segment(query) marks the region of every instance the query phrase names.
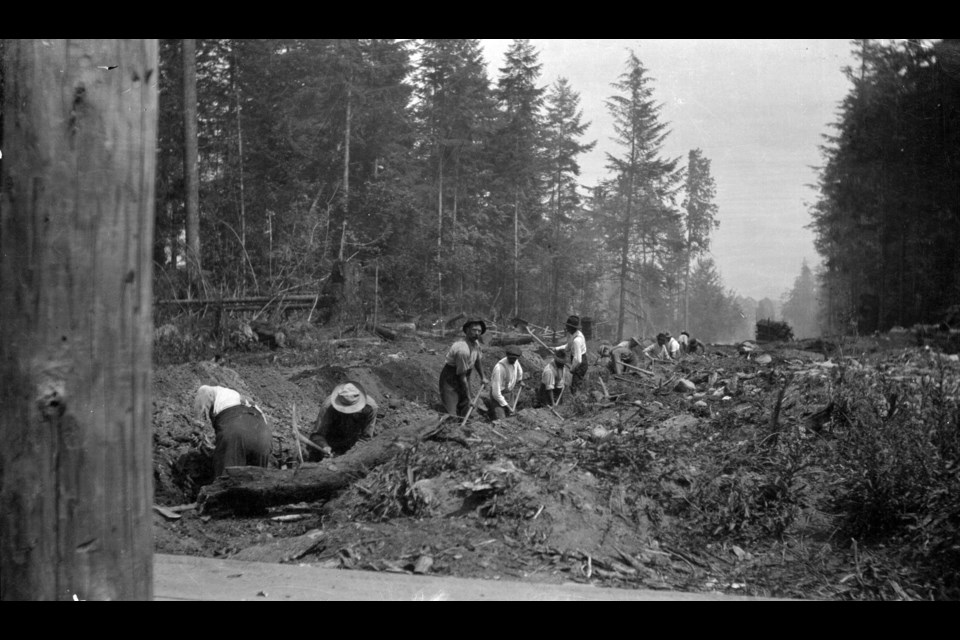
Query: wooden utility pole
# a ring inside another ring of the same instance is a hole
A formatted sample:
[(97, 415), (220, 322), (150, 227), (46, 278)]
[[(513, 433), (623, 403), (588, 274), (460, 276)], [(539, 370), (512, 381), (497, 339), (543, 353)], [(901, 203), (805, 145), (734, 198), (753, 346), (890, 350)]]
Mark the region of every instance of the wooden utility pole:
[(0, 200), (0, 600), (146, 600), (152, 598), (152, 470), (151, 455), (152, 259), (157, 121), (158, 44), (156, 40), (6, 40), (4, 41), (4, 138)]

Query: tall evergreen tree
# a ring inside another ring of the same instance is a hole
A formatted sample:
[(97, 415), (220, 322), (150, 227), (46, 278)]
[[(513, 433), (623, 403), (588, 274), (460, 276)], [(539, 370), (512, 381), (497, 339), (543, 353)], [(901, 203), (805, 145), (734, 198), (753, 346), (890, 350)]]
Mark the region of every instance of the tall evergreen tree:
[(825, 163), (819, 179), (819, 199), (811, 211), (816, 248), (824, 258), (823, 292), (831, 331), (855, 320), (862, 331), (938, 320), (960, 294), (960, 218), (955, 194), (960, 187), (960, 158), (956, 152), (960, 141), (960, 83), (957, 41), (860, 41), (853, 42), (856, 64), (844, 70), (853, 87), (841, 105), (835, 135), (827, 137), (823, 152)]
[[(545, 89), (537, 85), (542, 67), (538, 54), (528, 40), (518, 39), (513, 42), (504, 56), (504, 64), (500, 69), (495, 93), (499, 113), (491, 141), (492, 194), (491, 205), (497, 210), (495, 226), (503, 230), (510, 227), (510, 259), (497, 261), (501, 264), (511, 264), (510, 277), (501, 277), (501, 283), (511, 291), (511, 309), (513, 316), (520, 313), (521, 276), (520, 271), (521, 242), (526, 245), (540, 223), (544, 173), (543, 124), (542, 111)], [(509, 227), (500, 216), (509, 211)]]
[(720, 275), (711, 259), (700, 259), (690, 278), (690, 324), (688, 329), (693, 336), (708, 342), (726, 341), (735, 339), (742, 324), (741, 309), (737, 304), (733, 293), (725, 290)]
[(608, 167), (614, 174), (611, 184), (617, 193), (613, 208), (606, 212), (609, 221), (607, 237), (608, 247), (618, 255), (617, 276), (619, 287), (619, 308), (617, 324), (617, 339), (622, 339), (629, 292), (633, 294), (638, 309), (642, 311), (643, 301), (639, 269), (633, 266), (632, 262), (648, 257), (637, 254), (656, 252), (659, 226), (657, 219), (668, 215), (682, 173), (677, 170), (678, 159), (661, 159), (661, 149), (669, 131), (659, 117), (662, 106), (654, 102), (650, 78), (636, 54), (630, 51), (625, 70), (612, 86), (622, 92), (607, 99), (607, 106), (614, 120), (615, 142), (623, 148), (622, 156), (607, 153)]
[[(435, 287), (431, 291), (436, 310), (442, 315), (446, 307), (445, 298), (456, 299), (461, 307), (479, 305), (478, 297), (492, 298), (483, 295), (484, 283), (477, 282), (473, 268), (491, 245), (492, 227), (485, 210), (489, 173), (482, 151), (494, 116), (494, 102), (479, 41), (474, 39), (434, 39), (422, 41), (419, 46), (420, 60), (417, 76), (418, 103), (416, 109), (420, 129), (418, 139), (423, 176), (422, 203), (435, 211), (433, 266)], [(423, 220), (423, 231), (428, 234), (429, 225)], [(445, 272), (453, 275), (445, 286)]]
[(573, 252), (574, 240), (580, 236), (572, 224), (582, 207), (578, 180), (580, 173), (579, 156), (592, 150), (597, 142), (581, 143), (580, 140), (591, 123), (582, 121), (583, 115), (579, 94), (572, 89), (567, 79), (560, 76), (551, 88), (547, 97), (546, 116), (544, 130), (544, 145), (547, 162), (546, 181), (548, 202), (546, 209), (549, 225), (544, 234), (547, 257), (549, 261), (549, 301), (547, 305), (547, 316), (552, 324), (559, 324), (566, 309), (561, 309), (561, 296), (570, 299), (573, 277), (578, 267), (583, 269), (583, 257)]
[(805, 259), (802, 263), (800, 273), (794, 282), (792, 289), (784, 294), (781, 310), (782, 319), (791, 325), (795, 339), (819, 336), (818, 320), (819, 304), (816, 280)]
[(711, 232), (719, 226), (717, 215), (717, 205), (713, 202), (716, 195), (716, 185), (710, 171), (710, 160), (704, 157), (700, 148), (689, 151), (686, 178), (686, 195), (683, 205), (685, 210), (684, 225), (686, 234), (685, 243), (685, 258), (683, 320), (684, 327), (689, 321), (689, 291), (690, 263), (693, 258), (701, 256), (709, 249)]

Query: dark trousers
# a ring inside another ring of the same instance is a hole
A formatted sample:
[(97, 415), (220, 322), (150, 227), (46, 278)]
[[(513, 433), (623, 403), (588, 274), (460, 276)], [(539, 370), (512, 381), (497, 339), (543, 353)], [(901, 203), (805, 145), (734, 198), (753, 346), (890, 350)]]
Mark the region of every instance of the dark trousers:
[(238, 405), (224, 410), (214, 418), (215, 446), (213, 457), (215, 478), (223, 475), (225, 468), (229, 466), (253, 466), (268, 467), (272, 443), (272, 434), (262, 414), (253, 407)]
[[(464, 387), (460, 381), (454, 365), (445, 365), (441, 371), (439, 382), (439, 390), (441, 402), (448, 414), (460, 417), (466, 416), (470, 403), (469, 386)], [(472, 368), (467, 374), (467, 383), (469, 384)]]
[(490, 420), (500, 420), (506, 418), (506, 408), (502, 406), (495, 400), (491, 397), (484, 398), (487, 409), (487, 414)]
[(582, 386), (588, 370), (588, 365), (586, 355), (585, 353), (579, 366), (572, 368), (571, 373), (572, 373), (571, 392), (578, 390)]
[(558, 389), (556, 388), (548, 390), (542, 382), (538, 389), (537, 397), (538, 405), (544, 407), (550, 407), (563, 401), (561, 395), (563, 388)]

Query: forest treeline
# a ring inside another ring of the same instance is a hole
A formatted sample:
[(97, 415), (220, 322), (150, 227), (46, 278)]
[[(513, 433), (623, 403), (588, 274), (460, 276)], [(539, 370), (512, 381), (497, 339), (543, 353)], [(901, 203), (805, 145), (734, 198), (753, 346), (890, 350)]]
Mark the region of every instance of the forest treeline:
[[(347, 272), (358, 273), (359, 304), (350, 313), (404, 316), (448, 317), (462, 311), (501, 321), (514, 316), (557, 327), (570, 312), (590, 316), (608, 337), (691, 327), (707, 340), (742, 329), (745, 319), (706, 252), (719, 221), (709, 161), (698, 148), (679, 158), (665, 158), (662, 148), (668, 134), (648, 71), (633, 53), (627, 54), (620, 77), (611, 78), (607, 106), (615, 122), (614, 130), (599, 133), (618, 142), (607, 158), (608, 175), (596, 185), (581, 185), (579, 156), (592, 149), (577, 90), (563, 77), (543, 79), (537, 50), (526, 40), (514, 40), (491, 79), (479, 39), (161, 40), (160, 99), (156, 233), (156, 290), (161, 297), (319, 292)], [(196, 169), (184, 161), (196, 139)]]
[(830, 333), (855, 322), (862, 332), (948, 320), (960, 299), (960, 40), (853, 41), (855, 64), (844, 70), (853, 86), (841, 105), (833, 133), (825, 136), (824, 158), (811, 225), (823, 263), (820, 279), (823, 325)]
[(499, 322), (516, 315), (541, 325), (559, 326), (569, 312), (591, 317), (605, 338), (685, 329), (707, 341), (751, 336), (754, 320), (782, 315), (803, 336), (858, 327), (862, 331), (940, 321), (960, 299), (960, 139), (960, 55), (957, 40), (850, 41), (856, 64), (844, 69), (852, 85), (822, 146), (823, 161), (810, 216), (822, 265), (803, 265), (793, 288), (782, 295), (779, 314), (771, 301), (742, 298), (726, 288), (709, 254), (711, 235), (720, 223), (710, 159), (697, 148), (678, 158), (663, 154), (671, 123), (663, 121), (652, 78), (637, 55), (629, 51), (605, 101), (615, 125), (596, 135), (616, 143), (606, 155), (606, 175), (595, 184), (581, 184), (579, 159), (593, 148), (576, 87), (563, 77), (543, 78), (537, 50), (526, 40), (514, 40), (491, 79), (479, 39), (201, 39), (160, 41), (154, 288), (158, 299), (325, 294), (314, 318), (324, 320), (330, 292), (354, 289), (354, 304), (337, 309), (351, 324), (371, 315), (440, 318), (466, 312)]

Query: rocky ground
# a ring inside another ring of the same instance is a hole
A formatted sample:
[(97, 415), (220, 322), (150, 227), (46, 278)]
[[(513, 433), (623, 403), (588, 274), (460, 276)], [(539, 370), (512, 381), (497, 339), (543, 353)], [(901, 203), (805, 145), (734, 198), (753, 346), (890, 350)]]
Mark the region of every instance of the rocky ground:
[[(364, 337), (273, 349), (258, 347), (183, 364), (157, 364), (154, 369), (154, 419), (155, 545), (157, 552), (371, 570), (555, 583), (572, 581), (601, 585), (824, 599), (919, 599), (956, 597), (949, 576), (935, 579), (911, 565), (903, 550), (882, 537), (867, 543), (849, 537), (835, 498), (839, 475), (820, 452), (836, 447), (838, 372), (861, 377), (895, 362), (909, 375), (911, 366), (931, 370), (931, 354), (908, 335), (835, 343), (817, 341), (760, 345), (751, 350), (716, 344), (675, 364), (644, 364), (645, 371), (615, 377), (600, 363), (591, 367), (585, 392), (568, 399), (556, 413), (530, 404), (546, 350), (525, 344), (522, 363), (528, 378), (516, 415), (494, 424), (478, 413), (466, 424), (449, 419), (441, 431), (368, 472), (329, 502), (276, 505), (260, 517), (214, 517), (195, 504), (201, 487), (212, 482), (212, 429), (190, 416), (192, 394), (200, 384), (224, 384), (257, 401), (274, 430), (274, 465), (295, 472), (297, 456), (293, 425), (308, 433), (323, 399), (341, 380), (358, 380), (379, 403), (381, 432), (437, 420), (437, 379), (445, 350), (456, 336), (435, 340), (414, 335), (393, 341)], [(937, 356), (939, 369), (958, 374), (956, 356)], [(502, 354), (502, 347), (487, 346), (487, 370)], [(594, 362), (598, 343), (587, 344)]]

